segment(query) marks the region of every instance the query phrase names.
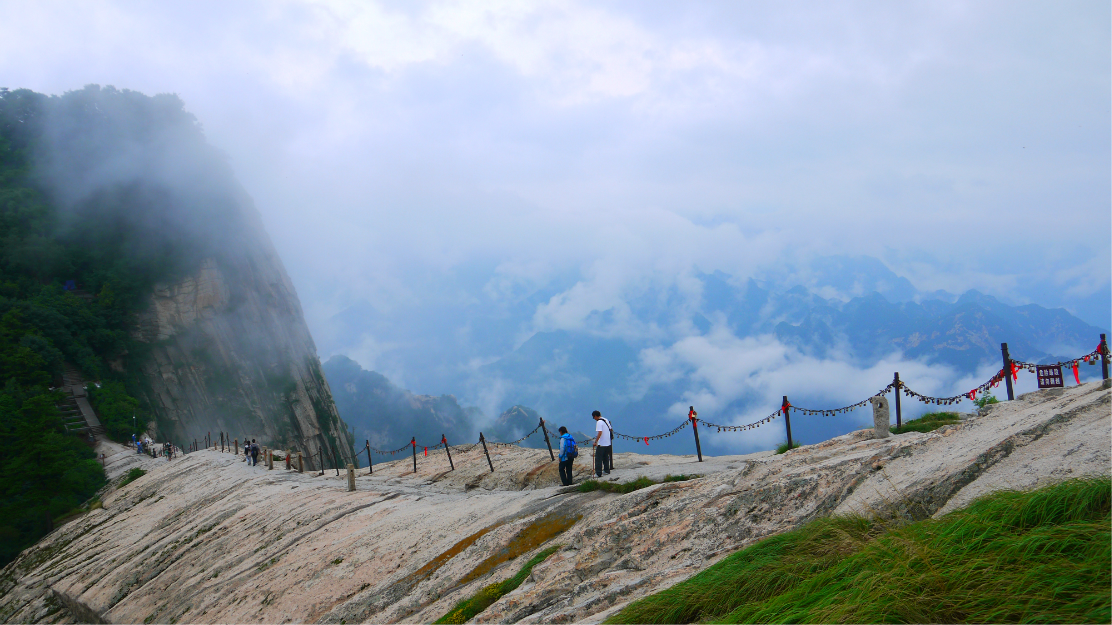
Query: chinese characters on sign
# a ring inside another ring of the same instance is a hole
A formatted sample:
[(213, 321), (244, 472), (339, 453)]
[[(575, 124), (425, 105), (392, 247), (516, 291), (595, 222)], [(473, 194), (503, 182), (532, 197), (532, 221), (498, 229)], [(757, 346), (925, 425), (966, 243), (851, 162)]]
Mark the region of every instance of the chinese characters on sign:
[(1042, 389), (1049, 388), (1063, 388), (1062, 369), (1060, 365), (1049, 366), (1037, 365), (1036, 371), (1038, 382), (1038, 388)]

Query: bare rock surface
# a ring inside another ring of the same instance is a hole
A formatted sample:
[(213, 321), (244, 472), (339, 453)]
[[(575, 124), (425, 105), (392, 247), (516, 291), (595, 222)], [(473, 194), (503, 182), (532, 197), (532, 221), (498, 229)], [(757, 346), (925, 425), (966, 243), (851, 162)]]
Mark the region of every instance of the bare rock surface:
[[(524, 584), (479, 615), (476, 622), (597, 622), (634, 599), (681, 581), (737, 549), (823, 514), (886, 510), (921, 518), (944, 513), (996, 488), (1025, 488), (1068, 477), (1110, 474), (1110, 392), (1097, 384), (1030, 394), (994, 407), (991, 412), (927, 434), (909, 433), (878, 439), (867, 429), (784, 453), (704, 458), (617, 453), (611, 480), (699, 473), (698, 479), (660, 484), (627, 494), (583, 493), (561, 487), (547, 451), (491, 444), (492, 474), (480, 446), (453, 448), (454, 472), (443, 450), (418, 451), (416, 474), (411, 453), (359, 473), (356, 492), (346, 492), (346, 475), (328, 470), (324, 475), (248, 466), (233, 454), (205, 450), (175, 460), (141, 460), (148, 475), (103, 495), (103, 506), (51, 533), (0, 572), (0, 620), (7, 622), (431, 622), (484, 586), (511, 577), (536, 550), (556, 543), (563, 547), (535, 568)], [(576, 481), (586, 478), (591, 458), (587, 447), (577, 465)]]

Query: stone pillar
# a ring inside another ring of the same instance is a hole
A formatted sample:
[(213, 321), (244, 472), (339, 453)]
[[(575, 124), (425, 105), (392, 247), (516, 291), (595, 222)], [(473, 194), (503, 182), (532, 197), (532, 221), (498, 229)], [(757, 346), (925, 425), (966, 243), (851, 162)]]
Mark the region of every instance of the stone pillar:
[(875, 437), (881, 439), (890, 437), (890, 415), (888, 399), (882, 396), (870, 398), (869, 401), (872, 405), (873, 409), (874, 425)]
[(356, 490), (355, 485), (355, 468), (353, 464), (347, 464), (347, 473), (348, 491), (351, 492)]

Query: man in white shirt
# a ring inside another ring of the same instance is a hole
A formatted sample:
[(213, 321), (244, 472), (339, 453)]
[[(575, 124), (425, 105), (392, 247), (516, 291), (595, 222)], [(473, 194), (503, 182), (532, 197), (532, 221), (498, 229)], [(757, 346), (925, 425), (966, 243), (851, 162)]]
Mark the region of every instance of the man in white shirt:
[(613, 433), (612, 428), (608, 420), (602, 418), (600, 411), (596, 410), (591, 414), (596, 423), (596, 437), (594, 441), (595, 451), (595, 468), (596, 476), (601, 478), (604, 474), (609, 476), (612, 464), (612, 437)]

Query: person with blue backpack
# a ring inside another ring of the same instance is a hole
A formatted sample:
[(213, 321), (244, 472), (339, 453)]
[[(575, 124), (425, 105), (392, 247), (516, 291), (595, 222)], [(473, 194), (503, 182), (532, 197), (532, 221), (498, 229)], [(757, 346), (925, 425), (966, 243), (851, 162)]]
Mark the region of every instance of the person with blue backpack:
[(561, 435), (560, 440), (559, 467), (559, 472), (561, 481), (564, 486), (568, 486), (572, 485), (573, 465), (574, 460), (578, 455), (577, 443), (569, 433), (566, 427), (562, 426), (558, 430)]

